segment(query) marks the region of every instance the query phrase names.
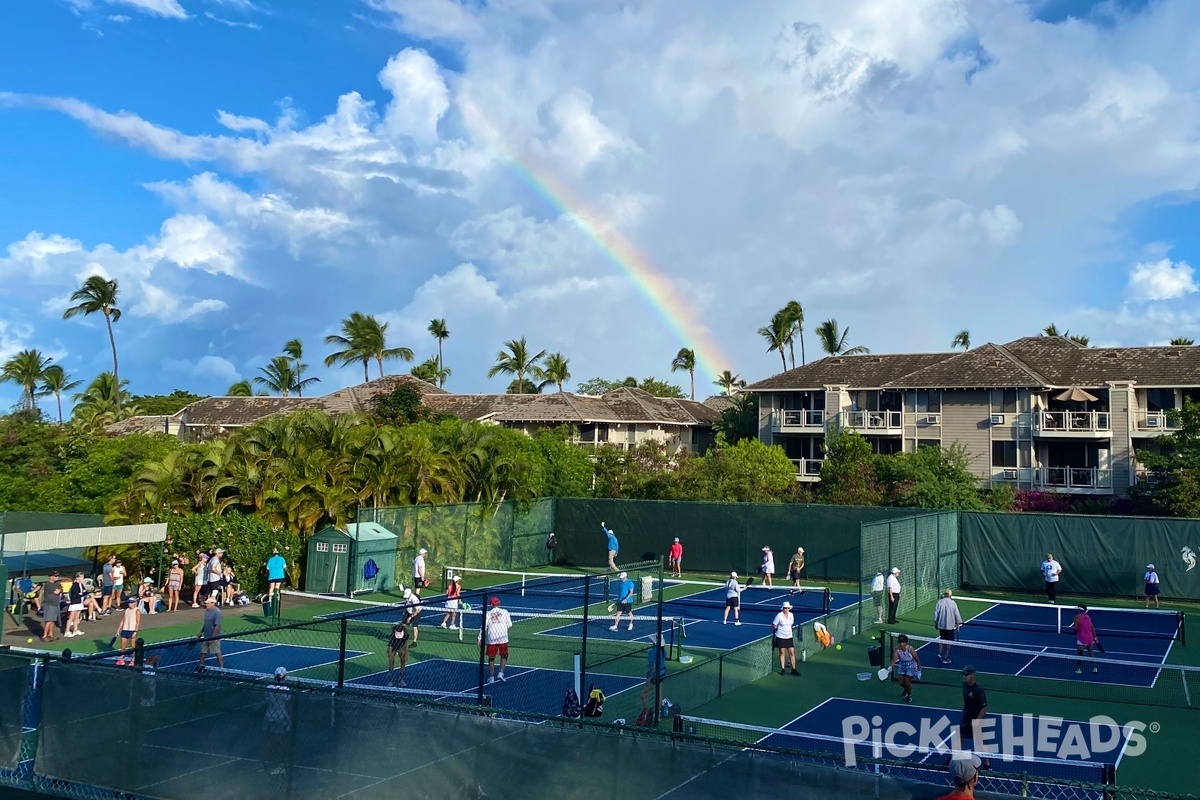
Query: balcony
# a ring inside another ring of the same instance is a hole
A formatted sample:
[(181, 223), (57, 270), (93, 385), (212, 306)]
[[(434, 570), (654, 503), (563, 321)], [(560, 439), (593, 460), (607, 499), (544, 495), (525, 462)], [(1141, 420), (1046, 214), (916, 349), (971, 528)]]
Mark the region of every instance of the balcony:
[(861, 433), (876, 434), (888, 434), (901, 435), (903, 431), (903, 414), (899, 411), (851, 411), (843, 413), (844, 427)]
[(1181, 421), (1170, 412), (1160, 411), (1139, 411), (1135, 412), (1134, 434), (1142, 436), (1156, 436), (1162, 433), (1178, 431), (1181, 426)]
[(1154, 486), (1158, 484), (1159, 480), (1158, 475), (1143, 468), (1138, 467), (1135, 471), (1134, 476), (1134, 485)]
[(1046, 438), (1107, 438), (1111, 436), (1110, 413), (1106, 411), (1038, 411), (1033, 414), (1033, 430), (1035, 436)]
[(824, 430), (825, 418), (825, 410), (785, 409), (772, 412), (772, 430), (777, 433), (800, 432), (820, 432)]
[(821, 469), (823, 463), (823, 459), (791, 459), (792, 463), (796, 466), (797, 472), (796, 481), (811, 482), (819, 480)]
[(1034, 488), (1043, 491), (1070, 494), (1112, 494), (1112, 474), (1110, 469), (1062, 467), (1041, 467), (1033, 470)]

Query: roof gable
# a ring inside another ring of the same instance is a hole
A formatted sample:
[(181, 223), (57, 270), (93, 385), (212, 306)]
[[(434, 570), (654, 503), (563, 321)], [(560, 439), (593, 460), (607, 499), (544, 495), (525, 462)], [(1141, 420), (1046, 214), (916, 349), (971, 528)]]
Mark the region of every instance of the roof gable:
[(902, 354), (839, 356), (828, 356), (812, 363), (781, 373), (750, 385), (744, 390), (751, 391), (792, 390), (819, 390), (829, 385), (846, 385), (862, 388), (881, 388), (915, 371), (954, 357), (955, 353), (927, 353), (923, 354)]
[(1046, 378), (1015, 357), (1003, 347), (988, 343), (974, 349), (963, 352), (913, 372), (889, 383), (887, 388), (1039, 388), (1047, 384)]

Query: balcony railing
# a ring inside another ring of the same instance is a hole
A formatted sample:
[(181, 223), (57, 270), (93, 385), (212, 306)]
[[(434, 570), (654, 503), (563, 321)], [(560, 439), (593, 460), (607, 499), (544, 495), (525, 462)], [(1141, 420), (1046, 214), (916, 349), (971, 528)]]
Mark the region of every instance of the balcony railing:
[(1137, 411), (1135, 415), (1136, 431), (1143, 432), (1174, 431), (1180, 429), (1182, 421), (1174, 415), (1163, 411)]
[(899, 432), (903, 431), (903, 414), (899, 411), (850, 411), (845, 413), (845, 421), (846, 427), (854, 430)]
[(1110, 469), (1063, 467), (1042, 467), (1034, 470), (1034, 482), (1040, 488), (1050, 491), (1091, 491), (1112, 489), (1112, 474)]
[(797, 470), (797, 480), (814, 480), (819, 479), (823, 460), (821, 459), (791, 459)]
[(773, 415), (773, 426), (776, 431), (787, 429), (824, 429), (825, 415), (825, 410), (785, 409), (776, 411)]
[(1042, 435), (1089, 433), (1110, 433), (1110, 413), (1105, 411), (1038, 411), (1033, 414), (1035, 431)]

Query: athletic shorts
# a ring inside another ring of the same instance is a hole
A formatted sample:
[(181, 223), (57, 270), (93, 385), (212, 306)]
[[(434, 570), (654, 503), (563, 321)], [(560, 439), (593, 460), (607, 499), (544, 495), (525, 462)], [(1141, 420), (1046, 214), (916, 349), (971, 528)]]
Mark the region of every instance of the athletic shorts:
[(101, 593), (101, 597), (107, 597), (111, 595), (113, 587), (110, 585), (102, 586)]
[(632, 603), (618, 603), (617, 608), (618, 613), (632, 613)]
[(940, 630), (939, 635), (940, 639), (946, 641), (956, 641), (956, 630)]
[(790, 649), (794, 648), (794, 639), (790, 638), (784, 638), (775, 636), (777, 637), (773, 637), (773, 649)]
[(207, 655), (217, 655), (221, 653), (219, 639), (201, 642), (201, 653)]
[(403, 650), (407, 643), (407, 639), (402, 641), (392, 638), (389, 642), (388, 651), (398, 653)]
[(725, 602), (726, 608), (737, 609), (739, 606), (739, 598), (735, 596), (733, 597), (727, 597)]
[(507, 659), (509, 655), (508, 648), (508, 643), (504, 643), (500, 644), (490, 644), (486, 646), (486, 654), (489, 659), (493, 659), (498, 655), (503, 659)]
[(136, 631), (124, 629), (120, 631), (120, 638), (125, 639), (133, 639), (136, 635)]
[(797, 581), (801, 579), (801, 574), (802, 570), (793, 569), (789, 573), (790, 580)]
[(873, 601), (876, 606), (880, 606), (883, 604), (884, 596), (884, 591), (872, 591), (872, 597)]

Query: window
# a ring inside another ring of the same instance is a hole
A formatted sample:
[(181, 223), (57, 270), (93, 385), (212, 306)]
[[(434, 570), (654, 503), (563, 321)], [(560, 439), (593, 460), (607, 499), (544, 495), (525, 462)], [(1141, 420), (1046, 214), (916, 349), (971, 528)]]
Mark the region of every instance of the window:
[(918, 413), (941, 413), (941, 390), (918, 390), (907, 395), (906, 404), (908, 411)]
[(1004, 389), (991, 391), (991, 409), (993, 414), (1013, 414), (1017, 413), (1018, 392), (1016, 389)]
[(326, 542), (317, 542), (316, 547), (316, 552), (329, 552), (329, 544)]
[(1158, 412), (1172, 410), (1175, 408), (1175, 393), (1174, 389), (1154, 388), (1146, 389), (1146, 410), (1150, 412)]
[(1018, 466), (1017, 455), (1017, 443), (1012, 441), (994, 441), (992, 444), (992, 467), (1015, 468)]
[(340, 554), (348, 553), (348, 544), (344, 543), (336, 543), (332, 545), (332, 552), (335, 553), (342, 553)]

